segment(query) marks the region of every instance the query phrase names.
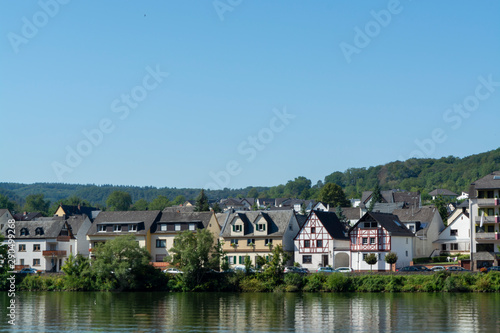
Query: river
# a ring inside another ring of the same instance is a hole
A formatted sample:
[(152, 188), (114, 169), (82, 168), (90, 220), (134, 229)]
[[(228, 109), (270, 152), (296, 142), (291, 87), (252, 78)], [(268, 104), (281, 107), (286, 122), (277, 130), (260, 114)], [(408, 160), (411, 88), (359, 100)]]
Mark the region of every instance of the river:
[(80, 332), (91, 331), (114, 332), (324, 332), (340, 331), (349, 332), (498, 332), (500, 328), (500, 294), (454, 293), (345, 293), (341, 294), (329, 293), (161, 293), (39, 292), (21, 292), (16, 295), (15, 326), (8, 325), (7, 308), (9, 301), (7, 293), (0, 293), (1, 332)]

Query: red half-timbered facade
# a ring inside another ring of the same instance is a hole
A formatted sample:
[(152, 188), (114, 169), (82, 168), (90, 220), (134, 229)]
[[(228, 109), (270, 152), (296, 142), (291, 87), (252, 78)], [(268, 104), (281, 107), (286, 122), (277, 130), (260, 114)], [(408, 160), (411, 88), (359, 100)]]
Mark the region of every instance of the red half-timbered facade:
[(377, 222), (363, 222), (367, 227), (364, 226), (353, 229), (350, 234), (351, 245), (350, 246), (351, 251), (370, 252), (387, 252), (391, 251), (391, 237), (387, 229), (377, 225)]
[(302, 229), (300, 231), (296, 238), (298, 241), (299, 253), (328, 253), (330, 244), (332, 238), (317, 216), (314, 212), (312, 212)]

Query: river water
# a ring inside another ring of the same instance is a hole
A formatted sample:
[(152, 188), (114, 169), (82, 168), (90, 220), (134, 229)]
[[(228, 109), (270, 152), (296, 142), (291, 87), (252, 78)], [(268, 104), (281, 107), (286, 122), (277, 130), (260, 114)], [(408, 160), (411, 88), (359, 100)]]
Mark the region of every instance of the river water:
[(1, 316), (0, 331), (29, 332), (83, 332), (90, 331), (113, 332), (315, 332), (488, 332), (500, 332), (500, 294), (452, 293), (346, 293), (342, 294), (328, 293), (160, 293), (36, 292), (23, 292), (16, 295), (15, 326), (8, 325), (7, 308), (9, 300), (7, 293), (0, 293)]

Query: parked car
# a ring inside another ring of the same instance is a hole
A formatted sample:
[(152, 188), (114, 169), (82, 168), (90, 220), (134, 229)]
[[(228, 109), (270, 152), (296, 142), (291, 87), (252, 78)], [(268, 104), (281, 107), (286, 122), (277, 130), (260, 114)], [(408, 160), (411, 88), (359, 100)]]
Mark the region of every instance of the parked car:
[(173, 274), (180, 274), (184, 273), (180, 270), (176, 268), (170, 268), (163, 270), (164, 273)]
[(301, 274), (304, 273), (302, 269), (300, 267), (290, 266), (286, 266), (284, 269), (284, 273), (297, 273)]
[(415, 266), (411, 266), (417, 269), (419, 271), (431, 271), (430, 269), (425, 266), (419, 265), (413, 265)]
[(397, 269), (396, 270), (396, 271), (401, 272), (418, 271), (420, 270), (414, 266), (407, 266)]
[(36, 269), (32, 268), (22, 268), (19, 272), (19, 273), (24, 274), (35, 274), (39, 272)]
[(491, 266), (487, 268), (488, 273), (490, 271), (500, 271), (500, 266)]
[(435, 266), (431, 268), (431, 271), (442, 271), (446, 270), (446, 268), (442, 266)]
[(335, 272), (346, 273), (351, 273), (355, 271), (352, 268), (348, 267), (340, 267), (336, 269), (335, 268)]
[(311, 272), (306, 268), (301, 268), (301, 270), (302, 270), (304, 274), (308, 274)]
[(316, 270), (317, 273), (332, 273), (336, 271), (333, 268), (329, 267), (321, 267)]
[(455, 272), (459, 272), (470, 271), (460, 266), (449, 266), (447, 267), (446, 268), (447, 271)]

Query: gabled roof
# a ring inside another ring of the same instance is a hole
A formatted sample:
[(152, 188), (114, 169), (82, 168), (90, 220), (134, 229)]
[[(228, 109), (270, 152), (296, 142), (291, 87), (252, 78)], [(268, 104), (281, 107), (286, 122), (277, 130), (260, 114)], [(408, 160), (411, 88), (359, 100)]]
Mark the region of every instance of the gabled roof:
[(391, 214), (394, 210), (399, 209), (404, 207), (406, 205), (402, 202), (397, 202), (395, 203), (375, 203), (372, 211), (374, 212), (387, 213)]
[(307, 220), (308, 215), (303, 215), (297, 214), (296, 216), (299, 227), (300, 228), (302, 228), (305, 223)]
[[(362, 214), (362, 211), (360, 207), (341, 207), (343, 215), (349, 220), (358, 220), (362, 217), (361, 212)], [(333, 207), (329, 209), (329, 212), (335, 212), (336, 214), (336, 209), (337, 208)]]
[[(420, 206), (420, 192), (410, 192), (391, 189), (393, 190), (389, 190), (381, 191), (382, 203), (404, 203), (409, 205)], [(373, 191), (364, 191), (362, 194), (361, 205), (365, 205), (371, 197)]]
[(7, 209), (0, 209), (0, 218), (2, 216), (8, 212), (10, 213), (11, 212)]
[[(150, 228), (154, 221), (158, 218), (160, 214), (160, 210), (154, 210), (150, 211), (105, 211), (100, 213), (94, 221), (87, 234), (90, 235), (102, 234), (97, 231), (97, 225), (102, 224), (110, 224), (114, 223), (118, 224), (135, 223), (144, 223), (144, 229), (137, 230), (134, 234), (145, 235)], [(119, 232), (115, 234), (121, 234)]]
[(31, 221), (36, 218), (42, 217), (42, 214), (39, 212), (30, 212), (26, 213), (18, 213), (13, 215), (13, 218), (17, 221)]
[(66, 220), (71, 228), (73, 235), (77, 235), (81, 227), (84, 223), (87, 218), (91, 219), (85, 214), (82, 215), (78, 215), (66, 217)]
[(417, 221), (426, 223), (430, 223), (433, 219), (436, 213), (440, 214), (435, 206), (425, 206), (415, 209), (407, 208), (409, 209), (397, 209), (392, 212), (399, 217), (400, 221), (405, 222), (412, 222)]
[(203, 225), (203, 227), (207, 227), (214, 212), (167, 212), (163, 211), (156, 223), (186, 223), (201, 222)]
[(390, 214), (384, 213), (372, 212), (368, 212), (350, 229), (352, 230), (358, 227), (359, 223), (376, 221), (378, 224), (389, 232), (391, 236), (399, 236), (414, 237), (414, 235), (399, 219), (397, 215)]
[[(56, 217), (42, 218), (38, 218), (34, 220), (30, 221), (15, 221), (15, 237), (16, 241), (24, 239), (40, 239), (57, 238), (66, 222), (62, 217)], [(42, 227), (43, 233), (39, 235), (36, 234), (36, 229)], [(25, 228), (28, 232), (28, 235), (21, 235), (21, 231)], [(6, 235), (6, 232), (8, 224), (6, 224), (2, 231), (3, 235)]]
[(283, 236), (291, 220), (296, 214), (291, 210), (285, 210), (283, 211), (240, 211), (229, 214), (229, 215), (221, 231), (221, 237), (231, 237), (231, 228), (230, 226), (235, 217), (239, 217), (245, 224), (243, 237), (253, 236), (253, 223), (257, 218), (260, 215), (268, 221), (267, 236)]
[(163, 209), (163, 212), (176, 212), (185, 213), (194, 212), (195, 208), (195, 206), (170, 206), (172, 207), (167, 207)]
[(314, 213), (318, 218), (331, 237), (335, 239), (343, 239), (345, 240), (350, 239), (345, 235), (343, 224), (339, 220), (336, 214), (332, 212), (327, 212), (315, 210), (311, 211), (309, 216), (312, 216)]
[[(488, 175), (479, 179), (472, 183), (471, 185), (474, 185), (476, 190), (481, 189), (500, 189), (500, 171), (495, 171)], [(469, 196), (472, 196), (471, 192)]]
[(93, 207), (82, 206), (64, 205), (60, 205), (60, 206), (63, 210), (67, 216), (79, 215), (84, 214), (88, 216), (90, 218), (92, 218), (92, 213), (93, 211), (97, 211), (100, 209)]
[(442, 195), (443, 196), (458, 196), (457, 194), (449, 190), (445, 189), (435, 189), (429, 193), (429, 195), (434, 196)]

